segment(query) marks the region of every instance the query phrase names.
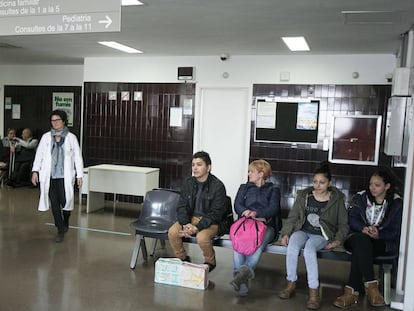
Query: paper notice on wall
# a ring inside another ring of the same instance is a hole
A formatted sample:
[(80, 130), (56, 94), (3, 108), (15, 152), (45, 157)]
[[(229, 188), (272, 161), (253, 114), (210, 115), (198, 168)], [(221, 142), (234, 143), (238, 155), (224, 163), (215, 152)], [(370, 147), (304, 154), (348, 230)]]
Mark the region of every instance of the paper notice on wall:
[(52, 109), (54, 110), (58, 109), (59, 110), (65, 111), (68, 117), (68, 126), (73, 126), (73, 122), (74, 100), (74, 93), (53, 92), (52, 95)]
[(298, 104), (296, 129), (301, 130), (316, 130), (317, 128), (318, 116), (318, 103), (314, 102), (309, 103), (303, 102), (299, 102)]
[(276, 127), (276, 102), (258, 102), (257, 105), (256, 128), (262, 128), (275, 129)]
[(10, 97), (6, 97), (5, 100), (5, 109), (9, 110), (12, 109), (12, 98)]
[(181, 127), (182, 125), (182, 121), (183, 111), (182, 107), (170, 107), (170, 120), (169, 125), (172, 127)]
[(184, 110), (183, 111), (184, 115), (192, 115), (193, 102), (192, 98), (185, 98), (183, 101), (183, 106)]
[(19, 104), (13, 104), (12, 107), (12, 119), (20, 119), (21, 117), (21, 105)]
[(142, 91), (134, 91), (133, 95), (134, 101), (142, 101), (143, 94)]

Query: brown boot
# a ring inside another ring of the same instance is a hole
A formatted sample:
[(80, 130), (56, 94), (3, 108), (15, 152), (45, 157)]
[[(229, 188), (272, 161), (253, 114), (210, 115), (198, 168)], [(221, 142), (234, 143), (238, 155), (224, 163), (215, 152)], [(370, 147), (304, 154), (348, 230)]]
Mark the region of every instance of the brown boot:
[(279, 292), (279, 297), (282, 299), (288, 299), (292, 297), (295, 294), (296, 282), (288, 281), (286, 288)]
[(315, 289), (309, 288), (309, 298), (307, 302), (307, 308), (312, 310), (316, 310), (320, 308), (320, 299), (318, 289)]
[(345, 286), (343, 295), (336, 298), (335, 302), (333, 303), (335, 307), (343, 308), (347, 308), (358, 303), (358, 300), (359, 292), (355, 291), (354, 290), (353, 288), (349, 286)]
[(372, 280), (374, 281), (369, 281), (364, 283), (365, 287), (365, 292), (367, 296), (368, 300), (372, 306), (384, 306), (385, 302), (383, 297), (380, 292), (378, 286), (378, 281), (376, 280)]

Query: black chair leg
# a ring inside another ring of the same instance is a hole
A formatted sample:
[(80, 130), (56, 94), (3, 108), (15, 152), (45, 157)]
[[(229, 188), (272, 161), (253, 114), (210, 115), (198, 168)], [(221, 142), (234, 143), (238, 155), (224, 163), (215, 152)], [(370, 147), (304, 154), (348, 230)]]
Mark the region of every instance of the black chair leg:
[(161, 244), (161, 248), (164, 249), (166, 244), (165, 240), (161, 239), (158, 239), (154, 238), (153, 240), (152, 247), (152, 251), (150, 255), (152, 258), (155, 254), (156, 248), (158, 241), (159, 240)]

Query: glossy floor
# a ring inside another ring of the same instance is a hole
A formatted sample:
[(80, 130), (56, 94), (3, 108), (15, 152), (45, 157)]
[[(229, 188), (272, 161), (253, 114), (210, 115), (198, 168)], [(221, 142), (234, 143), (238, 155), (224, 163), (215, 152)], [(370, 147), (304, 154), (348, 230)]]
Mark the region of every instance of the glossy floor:
[[(63, 243), (55, 243), (54, 238), (56, 231), (52, 223), (51, 212), (37, 212), (38, 189), (21, 188), (17, 189), (1, 188), (0, 193), (0, 311), (20, 311), (31, 310), (35, 311), (120, 310), (227, 310), (306, 310), (305, 306), (307, 298), (306, 276), (302, 259), (300, 260), (298, 289), (295, 298), (288, 300), (278, 299), (277, 292), (284, 287), (284, 257), (275, 255), (264, 254), (258, 268), (248, 297), (240, 298), (235, 296), (229, 283), (232, 273), (232, 252), (227, 249), (216, 249), (218, 266), (210, 275), (210, 288), (204, 291), (183, 288), (158, 284), (154, 284), (154, 258), (144, 264), (141, 258), (135, 270), (128, 268), (135, 237), (128, 224), (137, 217), (139, 206), (117, 204), (115, 214), (110, 201), (106, 209), (90, 214), (84, 214), (85, 206), (77, 203), (71, 219), (71, 227), (65, 238)], [(331, 304), (341, 290), (329, 285), (341, 285), (346, 278), (349, 264), (329, 261), (320, 261), (321, 282), (325, 284), (322, 290), (322, 310), (339, 310)], [(203, 262), (197, 246), (189, 245), (189, 253), (194, 261)], [(166, 249), (157, 251), (156, 256), (162, 257), (172, 256), (168, 243)], [(361, 302), (352, 310), (369, 310), (374, 308), (368, 307), (364, 297)], [(389, 310), (385, 307), (374, 310)]]

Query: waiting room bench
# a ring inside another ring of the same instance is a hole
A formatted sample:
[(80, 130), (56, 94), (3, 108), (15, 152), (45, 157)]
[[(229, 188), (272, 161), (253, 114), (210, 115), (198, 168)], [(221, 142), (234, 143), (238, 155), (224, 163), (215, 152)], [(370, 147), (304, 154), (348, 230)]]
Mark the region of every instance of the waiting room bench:
[[(389, 305), (391, 301), (391, 279), (392, 267), (396, 262), (397, 256), (396, 255), (392, 256), (379, 256), (374, 259), (374, 264), (381, 266), (382, 276), (382, 282), (384, 299), (387, 305)], [(317, 253), (318, 258), (323, 259), (341, 261), (351, 261), (351, 254), (342, 248), (339, 248), (334, 250), (322, 250)], [(275, 244), (268, 244), (264, 251), (266, 253), (282, 255), (286, 255), (287, 247), (281, 245)], [(227, 234), (223, 237), (217, 238), (213, 240), (213, 245), (216, 247), (222, 247), (232, 249), (232, 244)], [(189, 243), (196, 244), (196, 240), (195, 236), (190, 238), (184, 238), (183, 241)]]
[[(130, 263), (130, 268), (134, 269), (139, 255), (139, 251), (141, 251), (144, 261), (147, 261), (148, 257), (147, 249), (144, 237), (153, 238), (153, 242), (152, 251), (149, 255), (153, 256), (155, 252), (157, 242), (159, 239), (164, 247), (165, 241), (168, 240), (168, 233), (157, 233), (153, 234), (149, 233), (143, 235), (135, 228), (137, 221), (133, 222), (130, 226), (136, 230), (136, 240)], [(393, 266), (396, 264), (397, 256), (382, 256), (374, 258), (374, 264), (381, 266), (381, 273), (384, 299), (387, 305), (391, 303), (391, 275)], [(351, 255), (343, 249), (339, 248), (334, 250), (322, 250), (317, 253), (318, 258), (323, 259), (339, 261), (351, 261)], [(264, 251), (266, 253), (282, 255), (286, 255), (286, 247), (278, 244), (268, 244)], [(227, 248), (232, 250), (232, 245), (228, 235), (224, 235), (224, 236), (213, 239), (213, 246)], [(196, 240), (195, 236), (190, 238), (183, 238), (184, 243), (189, 243), (196, 244)]]

